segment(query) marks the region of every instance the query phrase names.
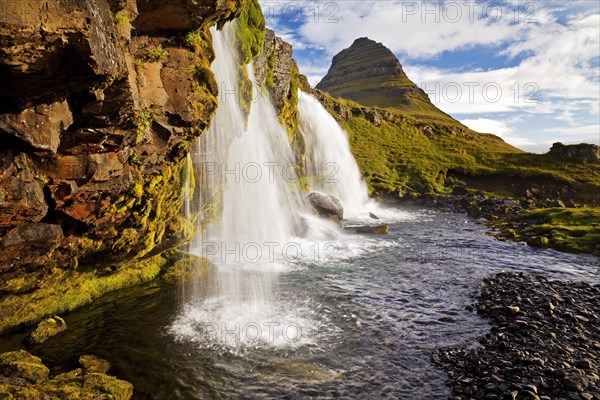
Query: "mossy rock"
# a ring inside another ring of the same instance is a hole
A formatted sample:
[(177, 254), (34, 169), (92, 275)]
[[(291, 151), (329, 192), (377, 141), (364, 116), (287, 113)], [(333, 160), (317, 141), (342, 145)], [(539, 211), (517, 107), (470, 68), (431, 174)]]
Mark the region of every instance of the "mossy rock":
[(214, 265), (204, 258), (185, 252), (174, 252), (170, 257), (171, 260), (176, 260), (169, 263), (161, 277), (163, 280), (169, 283), (176, 283), (188, 280), (196, 276), (206, 274), (207, 270), (214, 267)]
[(110, 364), (105, 360), (104, 360), (92, 355), (84, 355), (79, 358), (79, 362), (82, 367), (86, 370), (86, 373), (99, 373), (103, 374), (107, 373), (110, 368)]
[(83, 388), (93, 391), (109, 394), (116, 400), (129, 400), (133, 395), (133, 385), (130, 383), (105, 374), (92, 372), (90, 373), (86, 372), (84, 379)]
[(0, 354), (0, 375), (9, 376), (15, 378), (21, 378), (31, 383), (39, 383), (47, 380), (49, 375), (49, 369), (42, 363), (41, 359), (31, 354), (24, 350), (18, 350), (16, 351)]
[(109, 376), (105, 373), (110, 367), (108, 362), (93, 356), (86, 355), (80, 358), (80, 362), (84, 368), (78, 368), (72, 371), (56, 375), (53, 379), (48, 379), (49, 372), (40, 359), (23, 350), (0, 354), (0, 399), (29, 399), (86, 400), (110, 399), (117, 400), (129, 400), (133, 395), (133, 386), (128, 382)]
[(57, 335), (57, 334), (66, 330), (67, 326), (64, 320), (57, 316), (53, 316), (55, 317), (48, 318), (40, 322), (35, 330), (28, 336), (27, 341), (31, 344), (38, 344), (44, 342), (51, 337)]

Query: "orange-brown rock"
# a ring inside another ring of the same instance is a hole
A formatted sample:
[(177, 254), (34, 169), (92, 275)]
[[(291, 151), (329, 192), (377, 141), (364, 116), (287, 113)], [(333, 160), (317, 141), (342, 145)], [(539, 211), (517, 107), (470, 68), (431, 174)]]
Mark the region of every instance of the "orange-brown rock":
[(16, 114), (0, 114), (0, 128), (10, 134), (26, 142), (36, 148), (56, 152), (59, 146), (61, 133), (69, 127), (73, 122), (73, 118), (67, 102), (63, 100), (48, 104), (40, 104), (23, 110)]
[(44, 198), (42, 182), (36, 178), (34, 165), (29, 157), (22, 153), (18, 154), (9, 150), (0, 151), (0, 228), (8, 228), (17, 226), (26, 222), (36, 222), (41, 220), (49, 210)]

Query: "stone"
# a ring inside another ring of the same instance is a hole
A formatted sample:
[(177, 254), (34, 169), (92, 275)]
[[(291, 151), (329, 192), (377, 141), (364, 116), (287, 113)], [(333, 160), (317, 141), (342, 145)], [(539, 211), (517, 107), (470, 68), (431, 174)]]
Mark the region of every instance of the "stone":
[(457, 196), (465, 196), (469, 193), (466, 187), (462, 186), (456, 186), (453, 188), (452, 195)]
[(216, 2), (208, 0), (146, 0), (137, 2), (137, 7), (138, 17), (132, 22), (136, 32), (149, 33), (155, 33), (161, 31), (174, 31), (187, 32), (195, 30), (199, 28), (205, 23), (207, 19), (226, 18), (231, 15), (235, 2), (223, 1)]
[(51, 2), (31, 1), (14, 1), (4, 2), (0, 18), (0, 43), (11, 43), (9, 51), (5, 51), (0, 58), (0, 79), (3, 83), (1, 97), (20, 98), (62, 96), (87, 89), (92, 85), (109, 77), (123, 77), (126, 71), (125, 60), (111, 10), (106, 0), (94, 0), (92, 1), (55, 1)]
[(0, 238), (0, 271), (9, 269), (35, 261), (38, 258), (50, 252), (59, 246), (64, 237), (61, 226), (56, 224), (36, 223), (27, 223), (15, 228), (7, 233), (4, 237)]
[(380, 235), (387, 234), (389, 231), (389, 227), (386, 225), (380, 225), (378, 226), (372, 226), (356, 227), (351, 229), (356, 233), (361, 234), (373, 234)]
[(57, 334), (66, 330), (67, 326), (64, 320), (57, 316), (53, 316), (55, 317), (48, 318), (40, 322), (34, 331), (27, 337), (27, 341), (31, 344), (39, 344), (44, 342), (53, 336), (57, 335)]
[(31, 383), (38, 383), (47, 380), (49, 375), (49, 369), (41, 363), (41, 359), (24, 350), (16, 351), (0, 354), (0, 375), (9, 376), (17, 378), (21, 378)]
[(104, 360), (92, 355), (84, 355), (79, 357), (79, 364), (88, 372), (106, 374), (110, 368), (110, 364), (105, 360)]
[(580, 359), (582, 360), (578, 360), (575, 364), (576, 367), (579, 368), (586, 370), (590, 370), (594, 368), (594, 365), (590, 359)]
[(30, 157), (23, 153), (16, 153), (12, 151), (0, 150), (0, 228), (11, 228), (27, 222), (38, 222), (47, 214), (48, 208), (45, 198), (43, 189), (43, 185), (34, 172), (35, 167)]
[(49, 150), (55, 153), (60, 145), (60, 135), (64, 131), (73, 123), (73, 117), (67, 102), (64, 100), (48, 104), (41, 104), (27, 108), (16, 114), (0, 114), (0, 130), (3, 130), (36, 148), (44, 150)]
[[(276, 108), (280, 110), (284, 105), (290, 92), (291, 82), (291, 76), (290, 71), (295, 67), (296, 63), (292, 57), (293, 50), (292, 46), (279, 37), (271, 30), (267, 29), (265, 33), (265, 42), (264, 51), (258, 56), (254, 62), (255, 69), (258, 82), (266, 82), (267, 76), (269, 59), (273, 57), (274, 63), (272, 67), (272, 86), (266, 85), (269, 92), (270, 98)], [(340, 110), (344, 115), (345, 110)], [(349, 118), (348, 114), (345, 118)]]
[(585, 143), (573, 145), (565, 145), (559, 142), (553, 144), (549, 152), (549, 154), (567, 158), (574, 161), (583, 162), (585, 161), (593, 163), (600, 163), (600, 146), (593, 144), (587, 144)]
[(126, 381), (117, 379), (117, 378), (103, 374), (104, 373), (87, 372), (84, 376), (83, 388), (104, 393), (110, 394), (112, 399), (119, 400), (129, 400), (133, 395), (133, 385)]
[(334, 216), (340, 219), (343, 219), (343, 208), (340, 201), (332, 195), (325, 195), (317, 192), (309, 193), (308, 200), (313, 208), (319, 215), (323, 217), (327, 217)]
[(549, 240), (547, 237), (543, 236), (537, 236), (530, 239), (529, 242), (531, 245), (541, 247), (545, 247), (549, 245)]

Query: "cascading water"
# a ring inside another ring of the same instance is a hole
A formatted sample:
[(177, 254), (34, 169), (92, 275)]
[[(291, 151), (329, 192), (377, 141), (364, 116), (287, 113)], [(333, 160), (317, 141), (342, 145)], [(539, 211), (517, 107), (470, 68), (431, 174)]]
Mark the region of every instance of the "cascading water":
[(363, 216), (367, 214), (368, 192), (366, 184), (362, 178), (357, 164), (351, 152), (347, 134), (316, 98), (310, 94), (299, 91), (299, 128), (306, 141), (307, 150), (305, 167), (311, 179), (311, 186), (314, 190), (335, 196), (343, 204), (345, 217), (354, 218)]
[(295, 311), (285, 310), (285, 304), (274, 298), (279, 273), (284, 268), (286, 255), (299, 248), (293, 241), (297, 230), (304, 225), (301, 215), (308, 211), (305, 201), (296, 183), (294, 155), (286, 132), (279, 122), (274, 108), (255, 83), (252, 66), (248, 67), (248, 73), (254, 84), (255, 94), (246, 127), (246, 118), (234, 93), (240, 86), (235, 25), (229, 22), (221, 31), (211, 29), (216, 57), (212, 67), (220, 87), (219, 107), (213, 119), (211, 127), (201, 138), (195, 156), (195, 165), (200, 195), (201, 221), (217, 220), (208, 224), (192, 245), (190, 251), (213, 262), (217, 266), (214, 270), (193, 279), (184, 291), (184, 313), (171, 328), (174, 333), (187, 339), (196, 339), (205, 344), (226, 347), (230, 350), (252, 345), (284, 345), (297, 342), (286, 340), (305, 321)]
[[(267, 95), (255, 82), (252, 65), (248, 65), (248, 74), (255, 90), (248, 120), (235, 94), (240, 85), (235, 23), (228, 23), (221, 30), (211, 29), (216, 57), (212, 65), (220, 89), (219, 105), (209, 130), (201, 137), (193, 158), (198, 188), (193, 201), (186, 206), (186, 213), (200, 213), (201, 233), (190, 246), (190, 252), (208, 259), (216, 266), (202, 274), (197, 274), (183, 287), (184, 311), (171, 327), (172, 333), (185, 340), (196, 340), (200, 345), (235, 352), (263, 346), (285, 347), (314, 344), (315, 332), (326, 317), (315, 315), (314, 306), (306, 303), (306, 299), (283, 298), (277, 290), (281, 272), (303, 263), (322, 262), (342, 248), (353, 250), (353, 246), (337, 241), (334, 245), (328, 240), (346, 238), (332, 222), (315, 217), (301, 191), (296, 172), (296, 159), (286, 131), (279, 122), (276, 112)], [(299, 105), (299, 128), (307, 143), (306, 167), (312, 178), (311, 185), (313, 190), (333, 195), (342, 201), (347, 217), (359, 219), (367, 215), (368, 192), (350, 149), (347, 135), (315, 98), (301, 91)]]

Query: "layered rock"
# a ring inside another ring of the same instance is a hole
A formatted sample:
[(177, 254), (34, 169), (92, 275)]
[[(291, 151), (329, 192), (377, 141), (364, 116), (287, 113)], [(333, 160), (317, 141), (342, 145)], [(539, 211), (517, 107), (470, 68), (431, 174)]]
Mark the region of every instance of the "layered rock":
[[(264, 23), (257, 1), (170, 0), (166, 1), (116, 0), (74, 0), (55, 2), (29, 0), (4, 3), (0, 15), (0, 138), (0, 292), (0, 331), (81, 305), (113, 288), (127, 286), (127, 269), (143, 258), (153, 257), (185, 240), (193, 232), (179, 213), (185, 196), (184, 181), (191, 173), (185, 160), (191, 142), (208, 126), (217, 106), (217, 85), (209, 66), (214, 58), (209, 26), (222, 24), (251, 9)], [(79, 296), (69, 282), (80, 282), (81, 273), (86, 273), (86, 282), (103, 281), (90, 295)], [(158, 258), (131, 275), (131, 283), (157, 276)], [(72, 294), (77, 301), (63, 302), (64, 297)], [(262, 36), (265, 25), (251, 33)], [(34, 293), (44, 289), (44, 299)], [(54, 303), (56, 309), (44, 309)], [(61, 286), (51, 291), (53, 283)]]
[(300, 73), (296, 62), (292, 56), (293, 50), (291, 45), (287, 43), (281, 38), (276, 36), (272, 30), (267, 29), (265, 33), (264, 50), (254, 61), (255, 70), (257, 81), (266, 87), (271, 101), (277, 110), (279, 115), (280, 121), (285, 125), (289, 132), (291, 137), (296, 138), (297, 130), (298, 89), (303, 88), (308, 91), (309, 87), (303, 87), (302, 78), (305, 78)]
[(581, 162), (600, 163), (600, 146), (593, 144), (589, 144), (583, 143), (575, 145), (565, 145), (559, 142), (553, 144), (552, 148), (550, 150), (549, 154), (567, 158), (574, 161)]

